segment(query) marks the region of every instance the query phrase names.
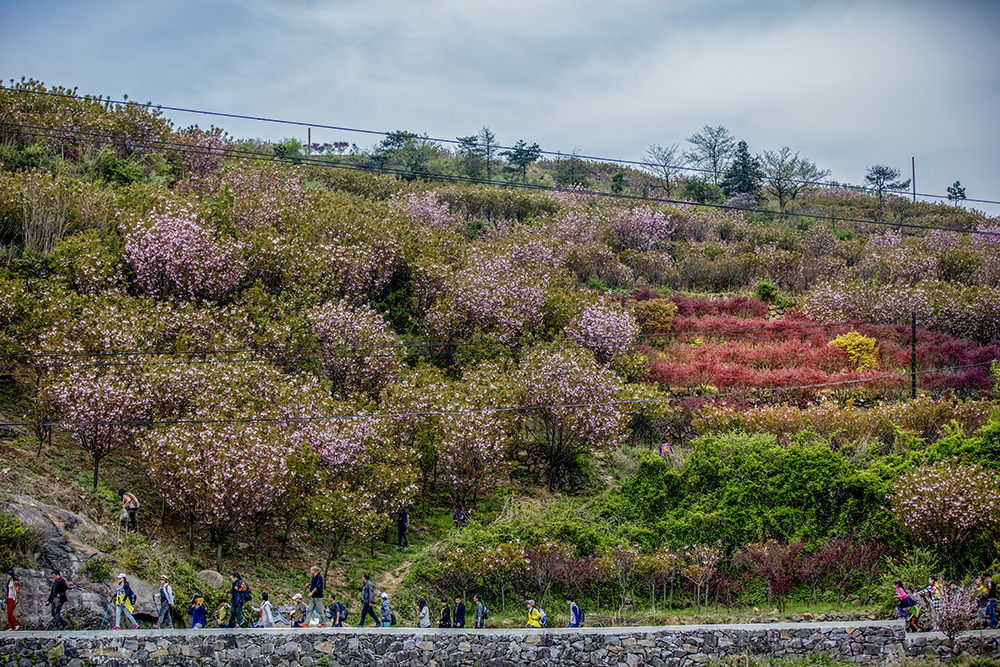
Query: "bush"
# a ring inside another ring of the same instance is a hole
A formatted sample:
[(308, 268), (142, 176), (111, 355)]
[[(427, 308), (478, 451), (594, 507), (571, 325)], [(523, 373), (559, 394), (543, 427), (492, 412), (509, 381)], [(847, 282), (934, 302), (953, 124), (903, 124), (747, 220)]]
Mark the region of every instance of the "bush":
[(97, 583), (102, 582), (109, 578), (113, 571), (113, 563), (111, 559), (95, 555), (88, 559), (84, 564), (82, 570), (88, 577), (91, 582)]
[(24, 524), (16, 517), (11, 514), (0, 512), (0, 571), (5, 571), (15, 566), (28, 567), (32, 564), (34, 550), (36, 546), (36, 532)]
[(161, 573), (162, 566), (153, 545), (138, 535), (129, 535), (122, 540), (111, 552), (114, 562), (115, 569), (133, 573), (142, 579), (149, 581), (155, 581)]

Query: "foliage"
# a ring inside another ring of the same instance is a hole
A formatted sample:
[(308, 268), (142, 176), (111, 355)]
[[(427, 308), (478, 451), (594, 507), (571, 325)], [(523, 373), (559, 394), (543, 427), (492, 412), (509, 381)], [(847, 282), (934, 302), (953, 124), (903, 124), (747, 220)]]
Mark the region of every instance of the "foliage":
[(863, 371), (875, 367), (878, 363), (877, 352), (877, 341), (873, 338), (865, 336), (855, 331), (851, 331), (834, 339), (830, 344), (845, 351), (856, 369)]
[(36, 542), (36, 536), (35, 531), (25, 525), (16, 517), (5, 512), (0, 512), (0, 552), (0, 570), (5, 572), (14, 567), (27, 567), (33, 564), (28, 561), (33, 555)]
[(896, 484), (891, 498), (893, 515), (917, 538), (928, 543), (948, 560), (953, 569), (960, 548), (971, 539), (996, 529), (1000, 521), (995, 496), (998, 479), (994, 473), (977, 465), (964, 465), (956, 461), (943, 461), (933, 465), (920, 467), (904, 473)]
[(953, 643), (957, 635), (972, 628), (982, 608), (979, 599), (979, 595), (974, 586), (959, 586), (953, 589), (946, 588), (942, 590), (940, 602), (934, 612), (937, 626)]
[(595, 451), (615, 448), (622, 442), (625, 426), (624, 415), (612, 402), (622, 385), (613, 372), (599, 367), (587, 352), (569, 350), (552, 352), (539, 348), (526, 354), (520, 367), (520, 408), (524, 418), (526, 435), (538, 444), (546, 459), (549, 490), (567, 483), (567, 470), (577, 451)]

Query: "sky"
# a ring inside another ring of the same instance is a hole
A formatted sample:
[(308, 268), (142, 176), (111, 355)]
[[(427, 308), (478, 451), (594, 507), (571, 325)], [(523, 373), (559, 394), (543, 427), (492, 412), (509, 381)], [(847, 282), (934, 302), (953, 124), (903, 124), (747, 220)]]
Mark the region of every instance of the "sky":
[[(1000, 200), (1000, 1), (937, 1), (681, 0), (270, 0), (87, 0), (0, 0), (0, 78), (27, 77), (93, 94), (170, 106), (375, 131), (404, 130), (445, 140), (474, 134), (486, 125), (506, 147), (522, 139), (549, 151), (639, 161), (652, 143), (690, 148), (686, 140), (705, 126), (724, 126), (754, 154), (787, 146), (844, 183), (862, 184), (866, 169), (879, 163), (899, 169), (907, 179), (914, 159), (917, 192), (942, 195), (957, 179), (971, 199)], [(165, 115), (181, 127), (219, 125), (238, 138), (306, 138), (305, 128), (168, 111)], [(366, 148), (380, 136), (318, 129), (311, 132), (313, 142), (347, 141)], [(1000, 204), (970, 202), (965, 205), (1000, 216)]]

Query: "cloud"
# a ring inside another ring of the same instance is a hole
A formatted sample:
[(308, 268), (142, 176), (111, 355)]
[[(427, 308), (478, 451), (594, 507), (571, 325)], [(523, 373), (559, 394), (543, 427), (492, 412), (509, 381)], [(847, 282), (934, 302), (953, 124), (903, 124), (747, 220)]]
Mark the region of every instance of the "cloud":
[[(401, 129), (447, 138), (470, 134), (487, 124), (506, 145), (523, 138), (548, 150), (637, 159), (650, 143), (679, 143), (705, 125), (725, 125), (757, 151), (789, 145), (845, 181), (860, 182), (865, 168), (879, 161), (903, 168), (913, 155), (918, 159), (918, 182), (937, 192), (959, 177), (971, 194), (1000, 196), (1000, 129), (994, 119), (1000, 90), (1000, 46), (990, 33), (1000, 14), (994, 2), (847, 2), (626, 0), (617, 4), (590, 0), (405, 0), (140, 2), (113, 0), (85, 3), (43, 1), (13, 5), (0, 31), (0, 56), (9, 76), (23, 74), (94, 93), (120, 94), (170, 105), (387, 131)], [(228, 120), (220, 123), (237, 135), (278, 139), (301, 131), (289, 127)], [(313, 138), (373, 143), (366, 135), (326, 137), (317, 130)], [(180, 125), (207, 119), (177, 114)]]

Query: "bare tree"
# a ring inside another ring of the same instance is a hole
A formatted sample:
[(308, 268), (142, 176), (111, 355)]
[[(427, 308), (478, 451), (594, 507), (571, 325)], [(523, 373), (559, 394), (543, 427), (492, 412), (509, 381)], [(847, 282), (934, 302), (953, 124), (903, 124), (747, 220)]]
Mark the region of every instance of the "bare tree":
[(778, 198), (780, 207), (783, 211), (785, 206), (796, 198), (800, 192), (814, 185), (830, 175), (830, 171), (819, 169), (815, 164), (804, 158), (800, 158), (797, 151), (793, 156), (789, 148), (785, 146), (778, 152), (765, 151), (761, 157), (761, 166), (763, 170), (767, 189), (770, 193)]
[(681, 169), (680, 165), (683, 161), (683, 156), (679, 151), (679, 147), (676, 143), (667, 147), (663, 147), (655, 143), (649, 146), (645, 155), (647, 162), (645, 169), (661, 179), (663, 188), (667, 197), (671, 197), (671, 181)]
[(900, 191), (904, 190), (910, 186), (911, 180), (900, 181), (896, 180), (901, 176), (900, 170), (882, 165), (875, 165), (867, 170), (865, 177), (865, 182), (876, 191), (879, 207), (878, 216), (880, 220), (883, 210), (884, 196), (887, 191)]
[(694, 146), (692, 150), (684, 153), (684, 160), (693, 166), (711, 172), (713, 184), (718, 185), (720, 176), (725, 172), (735, 152), (737, 143), (735, 137), (723, 126), (711, 127), (706, 125), (701, 132), (695, 134), (686, 140)]

